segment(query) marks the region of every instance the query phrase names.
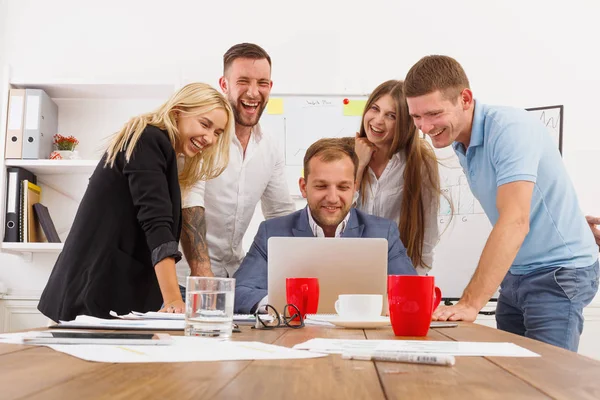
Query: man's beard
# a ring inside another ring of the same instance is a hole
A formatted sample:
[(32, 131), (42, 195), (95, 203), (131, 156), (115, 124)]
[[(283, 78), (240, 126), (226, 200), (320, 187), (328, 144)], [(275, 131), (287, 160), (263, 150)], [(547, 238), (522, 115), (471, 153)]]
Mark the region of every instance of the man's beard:
[[(235, 123), (239, 125), (248, 127), (252, 127), (258, 124), (266, 106), (265, 102), (261, 100), (260, 104), (261, 104), (257, 110), (257, 112), (253, 119), (256, 118), (253, 122), (244, 121), (242, 118), (242, 114), (238, 108), (238, 102), (234, 99), (228, 98), (229, 102), (232, 107), (232, 110), (234, 115)], [(242, 108), (244, 107), (240, 101), (239, 107)]]
[(310, 211), (314, 221), (322, 228), (325, 226), (333, 226), (337, 227), (344, 219), (350, 211), (350, 208), (344, 209), (343, 206), (340, 210), (340, 216), (339, 220), (336, 220), (330, 223), (326, 223), (325, 218), (321, 218), (320, 205), (317, 206), (317, 209), (313, 209), (309, 204)]

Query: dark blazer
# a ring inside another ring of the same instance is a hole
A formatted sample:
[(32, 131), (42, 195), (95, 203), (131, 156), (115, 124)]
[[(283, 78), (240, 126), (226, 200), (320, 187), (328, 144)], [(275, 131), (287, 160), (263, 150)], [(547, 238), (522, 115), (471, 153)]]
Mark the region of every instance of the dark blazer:
[(182, 257), (177, 248), (181, 225), (181, 198), (178, 176), (176, 153), (165, 132), (149, 125), (140, 136), (130, 161), (126, 164), (124, 151), (119, 153), (112, 168), (104, 166), (106, 154), (95, 169), (79, 207), (71, 229), (41, 297), (38, 308), (42, 313), (54, 321), (71, 320), (80, 314), (108, 318), (111, 309), (122, 315), (134, 310), (143, 312), (160, 309), (162, 298), (153, 266), (168, 255), (177, 259)]
[[(234, 312), (244, 314), (253, 312), (256, 305), (267, 295), (268, 269), (267, 245), (269, 237), (315, 237), (309, 225), (308, 214), (306, 208), (283, 217), (274, 218), (264, 221), (260, 225), (252, 245), (239, 268), (234, 275), (236, 279), (236, 285), (234, 305)], [(350, 216), (342, 237), (384, 238), (388, 240), (388, 274), (401, 275), (416, 275), (416, 271), (399, 236), (399, 232), (395, 223), (387, 219), (370, 215), (352, 208)]]

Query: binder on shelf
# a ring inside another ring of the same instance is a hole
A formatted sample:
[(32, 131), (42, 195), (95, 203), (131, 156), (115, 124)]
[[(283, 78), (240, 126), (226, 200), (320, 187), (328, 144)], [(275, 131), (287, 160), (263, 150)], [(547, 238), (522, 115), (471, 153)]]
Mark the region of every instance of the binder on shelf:
[(41, 203), (33, 204), (33, 208), (40, 224), (44, 235), (49, 243), (62, 243), (54, 225), (49, 213), (48, 208)]
[(50, 97), (42, 89), (25, 89), (25, 112), (23, 136), (22, 147), (22, 159), (48, 159), (52, 151), (52, 146), (53, 136), (57, 133), (58, 121), (58, 107)]
[(26, 169), (19, 167), (7, 167), (7, 192), (6, 207), (5, 230), (4, 242), (20, 242), (20, 225), (22, 189), (22, 181), (27, 180), (36, 183), (36, 176)]
[(10, 89), (9, 93), (8, 112), (5, 148), (5, 159), (20, 159), (22, 155), (23, 136), (25, 107), (25, 89)]
[(40, 223), (34, 211), (33, 205), (40, 202), (41, 198), (41, 187), (25, 179), (22, 183), (23, 188), (22, 205), (21, 213), (22, 215), (21, 224), (22, 228), (21, 235), (22, 242), (27, 243), (31, 243), (42, 242), (43, 240)]

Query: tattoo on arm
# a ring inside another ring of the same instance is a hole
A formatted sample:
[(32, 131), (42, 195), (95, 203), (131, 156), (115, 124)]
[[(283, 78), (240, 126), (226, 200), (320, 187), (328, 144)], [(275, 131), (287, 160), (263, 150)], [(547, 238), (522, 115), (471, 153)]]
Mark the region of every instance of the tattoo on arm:
[(206, 275), (206, 271), (210, 271), (210, 261), (207, 241), (206, 238), (206, 228), (205, 211), (203, 207), (191, 207), (182, 209), (182, 219), (183, 223), (181, 240), (183, 251), (190, 266), (192, 276), (199, 276)]

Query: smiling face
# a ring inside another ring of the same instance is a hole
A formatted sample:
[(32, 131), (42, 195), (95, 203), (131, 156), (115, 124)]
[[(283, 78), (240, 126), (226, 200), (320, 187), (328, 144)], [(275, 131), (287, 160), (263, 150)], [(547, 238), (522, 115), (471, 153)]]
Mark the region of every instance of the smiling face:
[(177, 152), (182, 153), (188, 157), (194, 157), (203, 150), (215, 144), (220, 136), (226, 128), (228, 121), (228, 115), (224, 108), (216, 108), (203, 114), (196, 114), (197, 109), (192, 109), (187, 112), (178, 112), (177, 122), (177, 126), (179, 133), (179, 138)]
[(371, 104), (368, 110), (366, 110), (363, 119), (363, 125), (368, 140), (376, 146), (380, 148), (390, 147), (396, 131), (396, 104), (391, 95), (385, 94)]
[(337, 227), (344, 219), (352, 206), (355, 189), (355, 165), (349, 156), (343, 155), (338, 160), (324, 161), (318, 154), (309, 160), (308, 174), (306, 178), (300, 178), (300, 189), (303, 196), (307, 201), (312, 216), (315, 221), (324, 231), (327, 236), (333, 236)]
[(410, 114), (417, 128), (430, 137), (434, 147), (439, 148), (446, 147), (457, 141), (468, 147), (470, 139), (473, 108), (474, 103), (471, 91), (468, 89), (464, 89), (457, 98), (449, 99), (442, 94), (439, 90), (420, 96), (407, 98), (407, 102)]
[(267, 104), (272, 85), (271, 76), (271, 68), (267, 59), (236, 58), (226, 70), (224, 75), (220, 80), (220, 85), (223, 92), (232, 106), (235, 117), (236, 124), (249, 127), (255, 126), (258, 122)]

